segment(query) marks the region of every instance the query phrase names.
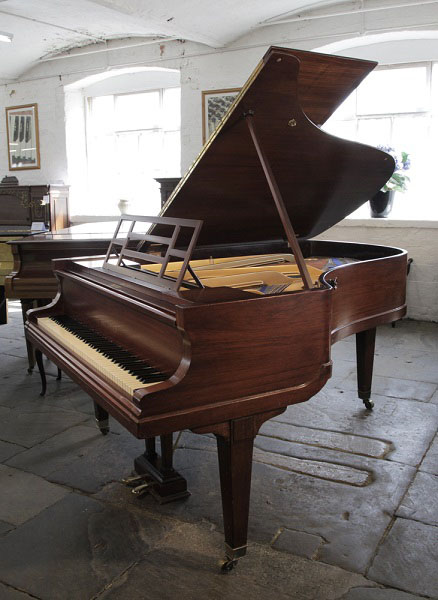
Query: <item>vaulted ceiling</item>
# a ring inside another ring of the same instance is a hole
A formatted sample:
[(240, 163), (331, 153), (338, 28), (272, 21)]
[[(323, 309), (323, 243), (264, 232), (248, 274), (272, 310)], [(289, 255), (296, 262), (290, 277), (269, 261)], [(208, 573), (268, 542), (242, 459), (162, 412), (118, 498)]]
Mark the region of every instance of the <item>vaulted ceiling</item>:
[(76, 47), (118, 38), (143, 37), (177, 38), (198, 42), (216, 48), (222, 47), (237, 39), (268, 19), (296, 14), (301, 11), (338, 3), (338, 0), (89, 0), (0, 0), (0, 33), (6, 32), (13, 35), (12, 43), (0, 43), (0, 80), (5, 81), (15, 79), (33, 66), (38, 59)]

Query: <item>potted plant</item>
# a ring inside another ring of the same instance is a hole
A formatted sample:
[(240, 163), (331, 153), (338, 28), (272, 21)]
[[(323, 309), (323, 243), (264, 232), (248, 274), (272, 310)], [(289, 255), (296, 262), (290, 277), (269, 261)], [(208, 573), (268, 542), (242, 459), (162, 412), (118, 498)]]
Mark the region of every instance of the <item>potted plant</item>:
[(395, 192), (404, 192), (407, 188), (407, 183), (411, 179), (403, 173), (410, 168), (410, 161), (409, 154), (405, 152), (397, 153), (394, 148), (387, 146), (379, 145), (377, 148), (391, 155), (395, 162), (395, 168), (394, 172), (390, 178), (380, 191), (370, 200), (371, 217), (376, 218), (383, 218), (388, 216), (392, 208), (393, 200)]

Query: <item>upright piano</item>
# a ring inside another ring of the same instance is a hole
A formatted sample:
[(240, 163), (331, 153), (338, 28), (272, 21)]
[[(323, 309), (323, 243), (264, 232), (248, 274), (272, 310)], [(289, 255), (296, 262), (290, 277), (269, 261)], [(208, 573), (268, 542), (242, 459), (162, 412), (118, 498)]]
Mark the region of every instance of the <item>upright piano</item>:
[[(308, 400), (324, 386), (331, 373), (330, 344), (356, 333), (358, 393), (369, 411), (372, 407), (371, 386), (376, 326), (400, 319), (405, 314), (406, 252), (400, 249), (366, 244), (319, 241), (311, 238), (335, 224), (373, 196), (393, 173), (394, 160), (380, 150), (329, 135), (319, 128), (375, 64), (370, 62), (271, 46), (219, 126), (157, 217), (122, 216), (105, 258), (90, 260), (56, 260), (53, 265), (59, 288), (55, 300), (46, 307), (30, 311), (26, 329), (27, 339), (38, 349), (37, 359), (45, 387), (41, 352), (69, 374), (95, 401), (96, 417), (103, 433), (108, 432), (108, 413), (146, 444), (145, 452), (134, 461), (138, 477), (128, 481), (138, 495), (148, 490), (161, 503), (188, 495), (185, 479), (172, 466), (172, 433), (183, 429), (216, 434), (226, 548), (225, 571), (231, 568), (246, 552), (253, 442), (262, 423), (284, 411), (290, 405)], [(156, 450), (155, 437), (161, 437), (161, 455)]]

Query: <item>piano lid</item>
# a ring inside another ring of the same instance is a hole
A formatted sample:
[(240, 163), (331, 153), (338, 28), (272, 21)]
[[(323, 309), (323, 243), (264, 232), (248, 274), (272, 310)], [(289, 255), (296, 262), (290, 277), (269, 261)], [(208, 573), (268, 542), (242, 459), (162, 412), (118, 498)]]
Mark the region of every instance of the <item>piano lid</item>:
[[(374, 62), (290, 49), (271, 47), (253, 73), (216, 131), (204, 147), (199, 156), (162, 209), (160, 216), (196, 219), (204, 222), (198, 241), (201, 246), (286, 238), (284, 230), (248, 128), (246, 113), (251, 113), (258, 139), (269, 162), (297, 237), (306, 238), (319, 234), (341, 220), (373, 196), (393, 173), (394, 161), (389, 155), (374, 148), (332, 136), (319, 129), (337, 107), (375, 66)], [(153, 231), (159, 234), (160, 224)]]

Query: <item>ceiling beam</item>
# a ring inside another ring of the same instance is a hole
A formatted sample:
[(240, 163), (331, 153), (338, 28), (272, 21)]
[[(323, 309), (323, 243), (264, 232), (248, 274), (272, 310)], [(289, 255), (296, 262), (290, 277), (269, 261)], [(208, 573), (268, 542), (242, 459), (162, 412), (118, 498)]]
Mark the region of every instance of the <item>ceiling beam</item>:
[(125, 49), (130, 49), (136, 47), (151, 45), (159, 43), (175, 41), (181, 38), (169, 37), (156, 37), (155, 39), (129, 44), (124, 44), (120, 46), (106, 46), (102, 48), (94, 48), (91, 50), (79, 51), (78, 47), (72, 48), (68, 51), (62, 51), (58, 54), (46, 56), (39, 59), (39, 62), (45, 62), (63, 59), (80, 57), (86, 55), (113, 51), (117, 51)]
[(106, 38), (92, 34), (88, 32), (83, 31), (70, 28), (38, 19), (32, 17), (28, 17), (8, 11), (0, 10), (0, 14), (4, 14), (10, 16), (20, 19), (44, 25), (65, 31), (83, 36), (84, 38), (88, 38), (93, 39), (97, 41), (102, 42), (106, 41)]
[[(416, 8), (423, 5), (438, 4), (438, 0), (412, 0), (410, 1), (397, 4), (384, 6), (377, 6), (366, 8), (359, 8), (330, 13), (320, 14), (312, 14), (296, 17), (284, 18), (274, 17), (261, 22), (256, 25), (256, 27), (263, 27), (271, 25), (279, 25), (287, 23), (294, 23), (313, 20), (330, 18), (344, 16), (348, 16), (376, 12), (380, 11), (414, 7)], [(298, 10), (293, 12), (297, 14)]]

